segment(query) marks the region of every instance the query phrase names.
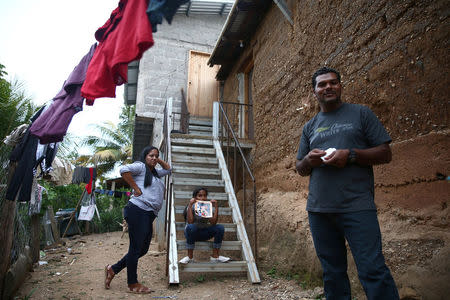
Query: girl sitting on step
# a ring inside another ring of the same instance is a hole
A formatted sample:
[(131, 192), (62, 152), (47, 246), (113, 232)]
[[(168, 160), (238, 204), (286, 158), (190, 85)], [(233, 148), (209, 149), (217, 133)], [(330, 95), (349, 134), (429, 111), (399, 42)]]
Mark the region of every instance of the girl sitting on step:
[(198, 215), (194, 210), (194, 206), (197, 201), (208, 201), (207, 196), (208, 192), (206, 188), (200, 187), (193, 190), (193, 198), (191, 198), (183, 213), (186, 222), (186, 226), (184, 232), (186, 239), (186, 247), (189, 254), (178, 262), (182, 264), (187, 264), (194, 261), (193, 257), (193, 253), (196, 241), (205, 241), (214, 237), (212, 257), (211, 255), (210, 260), (212, 262), (228, 262), (231, 258), (223, 256), (219, 256), (219, 252), (224, 234), (224, 226), (217, 223), (219, 210), (217, 201), (213, 199), (210, 201), (214, 207), (213, 212), (213, 216), (210, 218), (205, 218)]

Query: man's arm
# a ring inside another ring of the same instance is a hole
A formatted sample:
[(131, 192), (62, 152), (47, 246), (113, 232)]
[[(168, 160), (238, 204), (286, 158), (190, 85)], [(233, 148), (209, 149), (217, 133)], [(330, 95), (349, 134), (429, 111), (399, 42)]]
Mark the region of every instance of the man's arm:
[(366, 149), (354, 149), (356, 156), (356, 163), (360, 165), (375, 165), (389, 163), (392, 158), (392, 154), (390, 146), (387, 142), (378, 146)]
[(301, 160), (297, 160), (296, 163), (296, 168), (298, 173), (302, 176), (309, 176), (311, 173), (313, 168), (320, 166), (323, 162), (321, 158), (323, 156), (327, 153), (326, 152), (322, 150), (318, 149), (313, 149)]
[[(379, 164), (390, 163), (392, 156), (390, 145), (387, 143), (385, 143), (371, 148), (363, 149), (357, 149), (353, 148), (356, 155), (355, 164), (363, 166), (375, 165)], [(332, 165), (341, 168), (346, 166), (348, 161), (349, 149), (339, 149), (334, 152), (329, 156), (325, 158), (324, 163), (328, 165)]]

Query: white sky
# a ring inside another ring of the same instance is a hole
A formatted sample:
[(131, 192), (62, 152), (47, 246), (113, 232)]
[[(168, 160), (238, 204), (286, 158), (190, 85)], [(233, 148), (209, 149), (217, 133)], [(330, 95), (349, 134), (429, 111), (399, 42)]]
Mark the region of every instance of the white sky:
[[(96, 40), (94, 34), (98, 27), (102, 26), (110, 16), (111, 11), (117, 7), (118, 0), (79, 0), (75, 1), (59, 0), (0, 0), (0, 63), (4, 65), (10, 79), (17, 79), (23, 83), (26, 91), (36, 104), (42, 104), (48, 102), (58, 93), (67, 77)], [(83, 110), (75, 115), (69, 127), (69, 132), (78, 136), (86, 134), (92, 134), (92, 127), (87, 125), (94, 123), (98, 124), (108, 120), (118, 123), (120, 111), (123, 104), (123, 85), (116, 90), (116, 99), (106, 98), (97, 99), (92, 107), (84, 105)]]

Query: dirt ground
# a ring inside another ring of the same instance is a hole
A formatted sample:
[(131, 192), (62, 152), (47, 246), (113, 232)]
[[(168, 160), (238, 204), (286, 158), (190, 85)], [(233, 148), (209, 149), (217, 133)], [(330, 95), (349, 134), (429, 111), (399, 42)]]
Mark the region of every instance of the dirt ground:
[(323, 293), (323, 289), (319, 287), (310, 290), (302, 288), (297, 281), (283, 278), (273, 278), (260, 271), (262, 280), (261, 284), (250, 284), (245, 273), (240, 273), (226, 276), (212, 273), (208, 274), (180, 274), (180, 282), (178, 286), (168, 287), (165, 272), (165, 253), (157, 251), (157, 247), (152, 243), (148, 254), (140, 259), (138, 269), (138, 280), (155, 291), (148, 295), (138, 295), (127, 293), (126, 270), (118, 274), (112, 282), (110, 291), (103, 288), (104, 272), (104, 266), (109, 263), (115, 263), (128, 249), (128, 239), (126, 235), (121, 239), (121, 231), (103, 234), (95, 234), (84, 236), (78, 236), (67, 241), (66, 245), (46, 250), (46, 256), (41, 258), (41, 262), (47, 260), (48, 264), (36, 266), (17, 293), (15, 299), (142, 299), (146, 298), (161, 299), (304, 299), (318, 299)]

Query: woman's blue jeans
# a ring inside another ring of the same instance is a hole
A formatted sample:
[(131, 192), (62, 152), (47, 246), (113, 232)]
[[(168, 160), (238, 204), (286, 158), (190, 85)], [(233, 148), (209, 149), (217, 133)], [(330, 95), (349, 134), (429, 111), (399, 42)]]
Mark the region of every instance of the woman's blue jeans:
[(220, 250), (224, 234), (224, 226), (219, 224), (214, 225), (204, 228), (198, 228), (196, 224), (187, 224), (185, 228), (184, 232), (186, 239), (186, 249), (195, 249), (195, 241), (205, 241), (210, 239), (214, 236), (213, 248)]
[(152, 211), (146, 211), (129, 202), (124, 209), (124, 217), (128, 224), (129, 242), (129, 249), (127, 254), (115, 264), (112, 267), (115, 274), (119, 273), (122, 269), (127, 268), (127, 283), (130, 285), (138, 282), (137, 277), (137, 271), (138, 259), (147, 253), (149, 248), (152, 235), (153, 227), (152, 229), (153, 222), (156, 217), (155, 213)]
[(382, 252), (381, 234), (376, 211), (372, 210), (345, 213), (308, 213), (309, 221), (316, 252), (323, 268), (323, 278), (326, 300), (343, 299), (351, 299), (350, 284), (347, 273), (347, 249), (344, 241), (347, 240), (356, 264), (359, 278), (368, 299), (392, 300), (399, 299), (397, 288), (384, 259)]

